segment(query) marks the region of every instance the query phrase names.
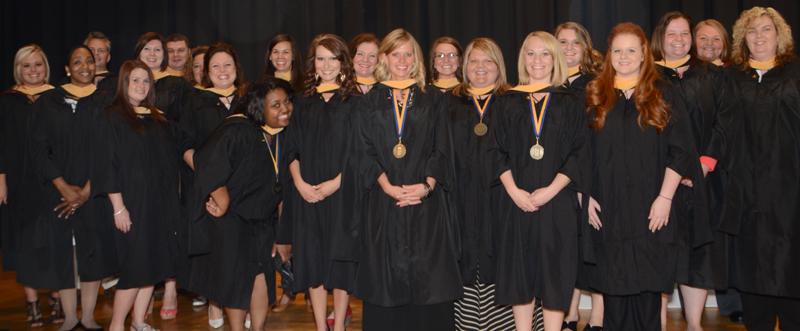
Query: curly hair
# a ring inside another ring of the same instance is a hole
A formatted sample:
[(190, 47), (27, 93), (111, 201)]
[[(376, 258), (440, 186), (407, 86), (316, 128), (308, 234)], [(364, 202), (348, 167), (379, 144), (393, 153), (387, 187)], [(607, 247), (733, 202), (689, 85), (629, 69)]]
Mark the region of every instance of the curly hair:
[(794, 57), (794, 48), (791, 28), (780, 13), (771, 7), (756, 7), (743, 11), (733, 26), (733, 37), (731, 58), (733, 63), (740, 66), (743, 69), (749, 69), (750, 50), (747, 46), (745, 37), (749, 26), (755, 19), (764, 16), (769, 17), (775, 26), (777, 35), (777, 44), (776, 65), (780, 65), (789, 61)]
[(618, 96), (614, 87), (616, 72), (612, 64), (612, 42), (618, 35), (633, 35), (639, 39), (642, 48), (643, 60), (638, 82), (634, 96), (636, 108), (639, 113), (637, 121), (642, 128), (646, 125), (654, 127), (660, 133), (667, 126), (670, 116), (670, 110), (656, 84), (660, 79), (660, 75), (655, 67), (653, 56), (644, 33), (640, 26), (629, 22), (625, 22), (617, 25), (612, 29), (608, 38), (608, 48), (605, 58), (604, 68), (598, 77), (587, 85), (586, 94), (587, 111), (590, 115), (590, 127), (596, 130), (603, 129), (608, 112), (613, 108)]
[(349, 96), (355, 94), (356, 89), (355, 74), (352, 58), (347, 45), (341, 37), (331, 34), (320, 34), (315, 37), (310, 44), (308, 49), (308, 53), (306, 57), (304, 81), (305, 90), (303, 92), (305, 96), (310, 96), (315, 93), (317, 85), (320, 83), (315, 68), (316, 50), (320, 45), (332, 53), (340, 63), (340, 76), (336, 79), (340, 87), (342, 97), (345, 99)]
[(578, 41), (582, 45), (583, 51), (581, 58), (580, 69), (583, 74), (591, 74), (595, 75), (602, 71), (603, 57), (602, 53), (593, 48), (593, 44), (589, 33), (584, 26), (576, 22), (568, 21), (558, 25), (554, 31), (554, 36), (558, 38), (559, 33), (564, 30), (574, 30)]

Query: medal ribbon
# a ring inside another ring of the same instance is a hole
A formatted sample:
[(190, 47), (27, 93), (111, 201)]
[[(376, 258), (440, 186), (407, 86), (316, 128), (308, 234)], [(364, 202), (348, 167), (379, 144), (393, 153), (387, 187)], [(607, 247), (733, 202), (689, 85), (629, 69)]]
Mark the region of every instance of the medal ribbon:
[(402, 141), (404, 126), (407, 113), (406, 108), (407, 110), (409, 96), (411, 92), (410, 90), (403, 98), (403, 105), (401, 110), (398, 105), (398, 101), (393, 92), (390, 89), (389, 93), (391, 94), (393, 101), (394, 117), (396, 125), (398, 138), (399, 141)]
[(544, 98), (544, 99), (540, 114), (537, 114), (534, 98), (532, 93), (530, 96), (531, 120), (537, 145), (543, 128), (543, 124), (545, 119), (548, 106), (549, 106), (550, 94), (548, 93)]
[(476, 111), (478, 112), (480, 120), (481, 123), (486, 110), (487, 109), (492, 97), (492, 95), (488, 95), (487, 99), (485, 101), (483, 106), (480, 105), (480, 101), (478, 100), (477, 96), (473, 96), (472, 98), (474, 103), (476, 107)]
[(276, 146), (274, 154), (267, 138), (266, 133), (262, 132), (262, 136), (263, 135), (268, 148), (269, 153), (271, 161), (272, 161), (276, 178), (276, 182), (278, 181), (279, 169), (278, 165), (279, 161), (280, 154), (279, 135), (274, 135), (275, 143)]

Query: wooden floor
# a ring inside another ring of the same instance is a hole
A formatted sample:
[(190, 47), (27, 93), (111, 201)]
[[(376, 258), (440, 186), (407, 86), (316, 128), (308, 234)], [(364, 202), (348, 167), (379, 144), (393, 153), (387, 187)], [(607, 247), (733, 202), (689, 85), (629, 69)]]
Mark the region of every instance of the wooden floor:
[[(14, 272), (1, 272), (0, 277), (0, 330), (28, 330), (25, 320), (24, 296), (21, 288), (16, 284)], [(155, 327), (163, 331), (192, 330), (215, 330), (208, 326), (206, 310), (204, 308), (196, 309), (191, 308), (191, 297), (181, 295), (179, 299), (179, 312), (176, 320), (162, 321), (158, 315), (159, 300), (155, 304), (154, 315), (148, 322)], [(314, 330), (312, 316), (307, 310), (302, 295), (298, 295), (296, 301), (285, 311), (281, 313), (270, 313), (267, 324), (267, 329), (284, 331), (297, 330)], [(704, 315), (703, 324), (705, 331), (732, 330), (746, 330), (743, 326), (729, 322), (727, 318), (719, 315), (717, 309), (707, 309)], [(101, 325), (107, 326), (111, 317), (112, 297), (101, 294), (99, 298), (95, 316)], [(684, 330), (685, 326), (679, 310), (670, 310), (669, 315), (668, 330)], [(347, 330), (361, 330), (361, 302), (355, 299), (352, 304), (353, 321)], [(33, 330), (57, 330), (58, 326), (52, 325), (47, 325)], [(589, 311), (582, 311), (582, 319), (584, 324)], [(46, 302), (46, 294), (41, 294), (40, 302)], [(49, 310), (44, 306), (45, 314), (49, 314)], [(228, 330), (227, 326), (218, 330)]]

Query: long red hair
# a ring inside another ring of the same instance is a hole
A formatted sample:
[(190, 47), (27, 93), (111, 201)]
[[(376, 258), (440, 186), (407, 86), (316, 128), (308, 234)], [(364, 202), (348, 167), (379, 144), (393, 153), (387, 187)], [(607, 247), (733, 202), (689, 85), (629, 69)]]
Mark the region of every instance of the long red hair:
[(608, 48), (604, 62), (603, 69), (597, 78), (587, 85), (586, 94), (587, 111), (590, 113), (591, 119), (590, 127), (596, 130), (600, 130), (604, 127), (606, 116), (613, 107), (618, 96), (614, 86), (616, 72), (612, 64), (612, 42), (616, 36), (627, 34), (635, 36), (640, 40), (643, 54), (643, 62), (641, 66), (639, 80), (633, 95), (638, 114), (638, 123), (641, 128), (647, 125), (655, 128), (659, 133), (667, 126), (670, 115), (669, 108), (657, 86), (660, 76), (656, 69), (652, 53), (645, 35), (640, 26), (629, 22), (625, 22), (617, 25), (612, 29), (608, 38)]

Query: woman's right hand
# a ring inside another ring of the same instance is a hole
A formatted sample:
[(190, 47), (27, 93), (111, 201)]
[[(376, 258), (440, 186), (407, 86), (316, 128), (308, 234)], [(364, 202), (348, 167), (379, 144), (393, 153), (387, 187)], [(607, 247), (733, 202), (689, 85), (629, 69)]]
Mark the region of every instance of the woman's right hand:
[(7, 192), (6, 175), (4, 174), (0, 174), (0, 205), (7, 204), (7, 196), (8, 190)]
[(538, 210), (534, 203), (530, 199), (531, 195), (532, 194), (528, 192), (517, 187), (507, 190), (507, 192), (517, 207), (526, 212), (534, 212)]
[(319, 186), (313, 186), (301, 180), (295, 181), (295, 186), (301, 196), (306, 202), (311, 203), (315, 203), (323, 200), (326, 197), (318, 190)]
[(125, 207), (120, 211), (115, 212), (114, 219), (115, 225), (118, 230), (123, 233), (127, 233), (131, 230), (132, 224), (130, 217), (129, 211)]
[(599, 204), (594, 198), (590, 196), (588, 205), (588, 209), (589, 223), (595, 230), (599, 230), (603, 227), (598, 213), (603, 211), (602, 210)]

